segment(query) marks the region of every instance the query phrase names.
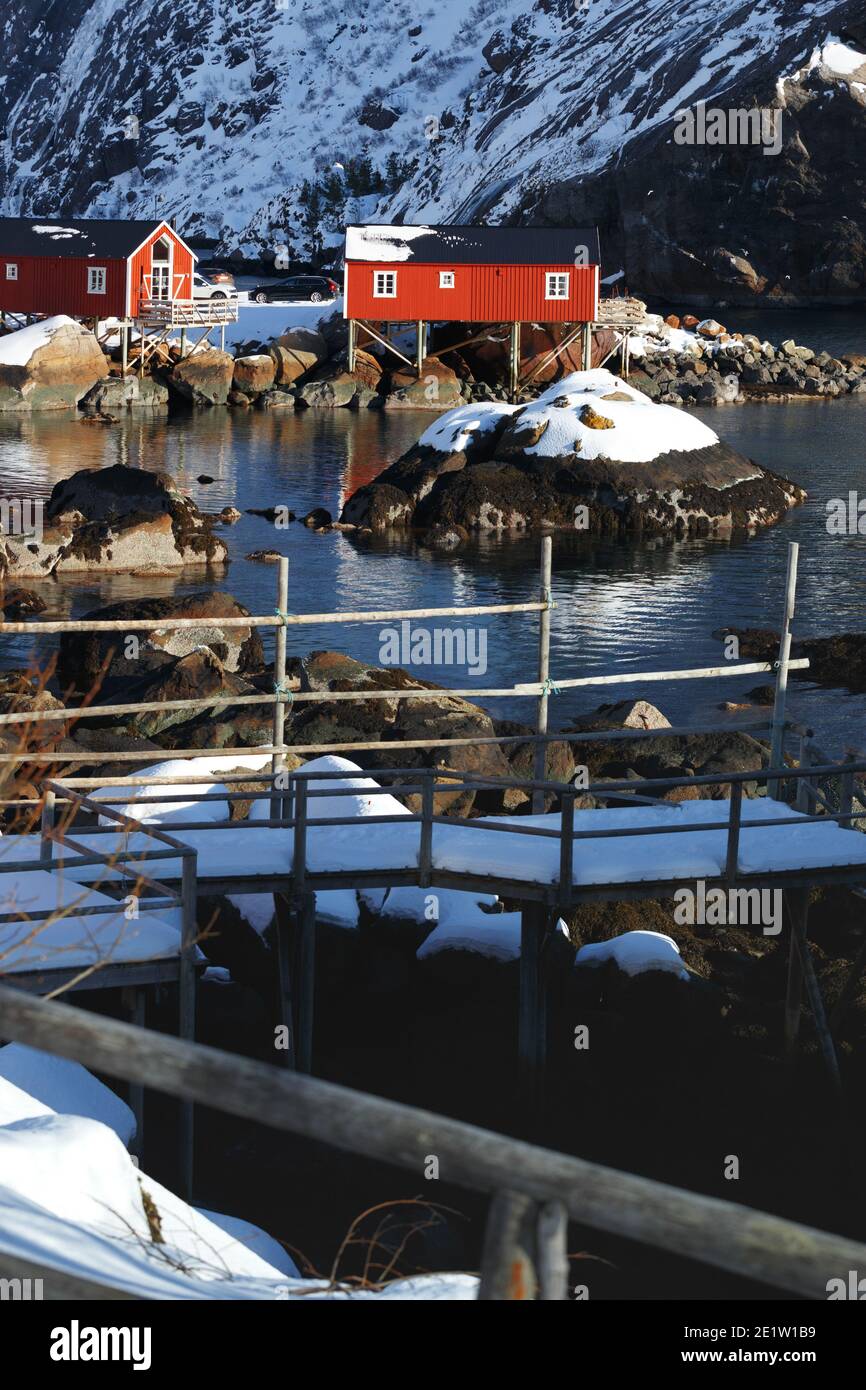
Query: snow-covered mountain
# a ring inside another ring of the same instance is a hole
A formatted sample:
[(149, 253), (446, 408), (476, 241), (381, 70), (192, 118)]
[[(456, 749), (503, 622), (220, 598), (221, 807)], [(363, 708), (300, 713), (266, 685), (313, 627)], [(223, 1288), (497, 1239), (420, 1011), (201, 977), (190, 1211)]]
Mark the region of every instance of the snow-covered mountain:
[[(866, 57), (865, 0), (528, 0), (422, 0), (412, 8), (393, 0), (6, 0), (0, 20), (0, 213), (171, 216), (182, 230), (219, 237), (222, 251), (269, 256), (282, 244), (303, 257), (339, 244), (345, 220), (600, 222), (608, 272), (624, 266), (631, 289), (710, 299), (839, 300), (866, 298)], [(761, 148), (678, 145), (673, 139), (675, 114), (703, 100), (715, 106), (772, 105), (782, 111), (782, 152), (769, 158)]]

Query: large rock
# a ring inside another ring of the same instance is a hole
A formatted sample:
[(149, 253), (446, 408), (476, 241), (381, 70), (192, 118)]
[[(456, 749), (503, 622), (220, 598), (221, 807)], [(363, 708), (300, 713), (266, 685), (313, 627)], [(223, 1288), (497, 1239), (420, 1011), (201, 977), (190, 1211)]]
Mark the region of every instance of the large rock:
[(140, 378), (133, 373), (123, 377), (115, 376), (103, 377), (88, 391), (81, 401), (81, 408), (88, 413), (94, 413), (107, 418), (120, 418), (129, 410), (164, 410), (168, 408), (169, 392), (165, 384), (151, 377)]
[[(226, 670), (219, 658), (208, 645), (192, 649), (187, 655), (171, 659), (164, 665), (143, 675), (124, 691), (125, 700), (149, 704), (202, 699), (210, 696), (219, 698), (257, 694), (256, 688), (241, 677)], [(223, 721), (231, 718), (231, 710), (221, 706), (218, 710), (201, 712), (188, 709), (173, 709), (142, 711), (124, 719), (124, 729), (133, 738), (158, 739), (170, 747), (176, 730), (191, 723), (209, 722), (211, 716)], [(270, 715), (266, 713), (259, 717), (266, 727), (270, 725)]]
[(390, 373), (389, 391), (385, 403), (385, 409), (401, 409), (450, 410), (462, 403), (460, 382), (454, 370), (436, 358), (424, 358), (419, 377), (413, 368), (403, 367)]
[(238, 390), (249, 396), (255, 397), (266, 391), (273, 385), (275, 378), (275, 363), (273, 357), (267, 354), (255, 354), (234, 359), (233, 389)]
[(169, 386), (183, 399), (197, 406), (207, 407), (226, 404), (232, 385), (235, 363), (231, 354), (214, 348), (192, 353), (175, 364), (167, 378)]
[[(805, 491), (726, 446), (705, 424), (667, 405), (654, 405), (648, 397), (601, 368), (589, 373), (574, 373), (523, 407), (479, 403), (458, 408), (430, 427), (401, 459), (346, 500), (341, 521), (377, 529), (398, 525), (460, 527), (468, 531), (522, 531), (557, 526), (611, 535), (627, 534), (724, 535), (773, 523), (805, 498)], [(604, 429), (590, 427), (600, 419), (611, 423)]]
[(74, 407), (106, 373), (107, 360), (94, 335), (82, 325), (60, 314), (0, 338), (0, 411), (50, 410)]
[(227, 546), (214, 534), (212, 521), (202, 516), (193, 502), (182, 494), (166, 473), (115, 465), (102, 470), (81, 470), (54, 486), (45, 511), (45, 524), (33, 535), (5, 535), (2, 540), (2, 551), (10, 581), (67, 572), (165, 571), (189, 564), (222, 563), (227, 557)]
[[(250, 626), (222, 626), (220, 619), (248, 617), (250, 611), (229, 594), (217, 591), (204, 591), (180, 597), (135, 597), (90, 610), (85, 617), (101, 621), (119, 621), (135, 618), (153, 619), (153, 629), (136, 633), (133, 643), (122, 629), (116, 633), (64, 634), (61, 638), (57, 671), (61, 686), (87, 693), (101, 680), (104, 690), (113, 690), (119, 682), (129, 681), (207, 646), (216, 655), (227, 673), (248, 674), (263, 670), (264, 654), (257, 628)], [(160, 629), (159, 622), (167, 618), (202, 619), (201, 624), (187, 629)]]

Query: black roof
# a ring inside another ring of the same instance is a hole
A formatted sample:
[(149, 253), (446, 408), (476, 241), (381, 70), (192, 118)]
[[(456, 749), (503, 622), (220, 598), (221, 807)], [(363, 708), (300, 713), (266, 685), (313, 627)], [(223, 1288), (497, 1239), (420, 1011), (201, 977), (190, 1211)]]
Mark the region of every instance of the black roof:
[(345, 260), (467, 264), (574, 264), (578, 247), (587, 247), (589, 264), (600, 264), (600, 246), (597, 228), (519, 226), (515, 227), (454, 225), (430, 226), (366, 224), (346, 227)]
[(108, 259), (126, 258), (140, 246), (164, 220), (90, 219), (29, 217), (25, 218), (0, 218), (0, 255), (40, 256), (79, 258), (102, 257)]

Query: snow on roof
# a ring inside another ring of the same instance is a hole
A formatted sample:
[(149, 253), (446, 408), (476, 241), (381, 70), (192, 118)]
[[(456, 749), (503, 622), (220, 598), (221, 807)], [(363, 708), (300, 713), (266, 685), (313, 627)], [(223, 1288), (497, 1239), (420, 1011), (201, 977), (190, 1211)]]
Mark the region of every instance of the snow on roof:
[[(597, 228), (458, 225), (407, 225), (368, 224), (350, 226), (346, 228), (345, 261), (411, 261), (429, 264), (548, 264), (552, 265), (597, 264), (601, 261)], [(582, 259), (575, 261), (580, 247)]]
[[(521, 411), (519, 425), (529, 427), (544, 422), (547, 427), (536, 445), (527, 448), (526, 453), (540, 457), (563, 457), (575, 454), (584, 459), (608, 458), (621, 462), (649, 462), (669, 451), (692, 451), (719, 443), (716, 433), (696, 418), (670, 406), (660, 405), (604, 368), (574, 373), (549, 387), (536, 401), (524, 408), (503, 406), (495, 403), (460, 407), (442, 416), (420, 437), (419, 444), (429, 445), (443, 451), (456, 451), (466, 446), (468, 428), (492, 428), (504, 411)], [(581, 414), (586, 406), (613, 422), (613, 429), (596, 429), (582, 423)]]
[(56, 315), (36, 322), (0, 338), (0, 364), (25, 366), (38, 349), (50, 343), (52, 333), (61, 326), (74, 324), (74, 320), (65, 315)]
[(575, 966), (599, 967), (612, 959), (621, 971), (631, 976), (651, 971), (661, 971), (677, 974), (680, 979), (689, 980), (690, 974), (683, 964), (679, 948), (673, 939), (663, 934), (645, 930), (632, 930), (606, 941), (584, 945), (577, 953)]

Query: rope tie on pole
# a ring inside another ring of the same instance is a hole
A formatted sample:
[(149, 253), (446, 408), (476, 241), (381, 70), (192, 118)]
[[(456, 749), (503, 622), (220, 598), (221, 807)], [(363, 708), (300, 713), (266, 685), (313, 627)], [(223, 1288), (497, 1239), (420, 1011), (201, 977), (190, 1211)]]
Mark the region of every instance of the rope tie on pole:
[(548, 677), (543, 681), (541, 693), (545, 696), (554, 695), (558, 695), (561, 693), (559, 687)]
[(275, 682), (273, 689), (278, 701), (285, 704), (290, 707), (293, 703), (294, 693), (288, 686), (281, 682)]
[(284, 627), (288, 627), (289, 614), (277, 606), (273, 611), (274, 615), (278, 617), (282, 623)]

